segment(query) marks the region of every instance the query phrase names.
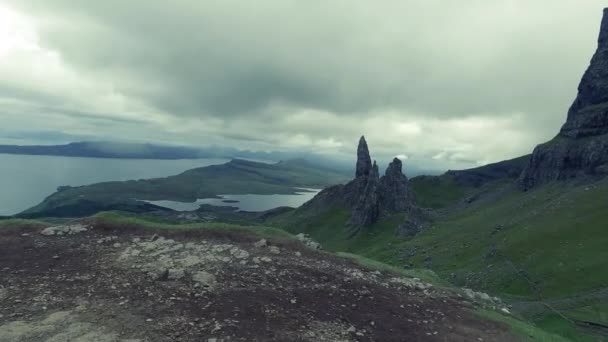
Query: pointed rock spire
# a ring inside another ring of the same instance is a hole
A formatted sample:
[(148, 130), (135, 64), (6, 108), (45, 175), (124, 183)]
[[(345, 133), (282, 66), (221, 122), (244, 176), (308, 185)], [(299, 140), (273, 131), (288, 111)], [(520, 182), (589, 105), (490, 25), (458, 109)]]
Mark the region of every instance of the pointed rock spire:
[(608, 48), (608, 8), (605, 8), (603, 13), (603, 17), (600, 29), (600, 32), (598, 41), (598, 45), (600, 49)]
[(598, 41), (598, 47), (591, 61), (590, 65), (584, 74), (578, 88), (578, 95), (569, 110), (566, 123), (562, 127), (560, 134), (567, 137), (576, 138), (586, 136), (598, 135), (608, 133), (608, 19), (608, 8), (605, 8)]
[(356, 177), (368, 176), (372, 170), (372, 166), (371, 159), (367, 143), (364, 136), (361, 136), (358, 146), (357, 151)]

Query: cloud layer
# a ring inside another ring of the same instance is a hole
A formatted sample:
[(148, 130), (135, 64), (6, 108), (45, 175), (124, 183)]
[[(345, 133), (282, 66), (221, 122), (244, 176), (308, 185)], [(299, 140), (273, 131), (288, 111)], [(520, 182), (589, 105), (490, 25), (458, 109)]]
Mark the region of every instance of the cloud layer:
[(501, 1), (473, 0), (450, 2), (436, 0), (332, 1), (299, 1), (269, 0), (250, 2), (232, 0), (155, 2), (140, 0), (123, 1), (9, 0), (7, 7), (0, 7), (0, 36), (12, 37), (0, 43), (0, 113), (5, 131), (60, 131), (70, 135), (199, 145), (212, 143), (262, 150), (313, 150), (328, 154), (351, 154), (359, 134), (366, 134), (372, 149), (380, 158), (403, 154), (419, 167), (438, 168), (468, 167), (524, 154), (556, 133), (576, 92), (576, 86), (594, 50), (602, 11), (602, 1)]

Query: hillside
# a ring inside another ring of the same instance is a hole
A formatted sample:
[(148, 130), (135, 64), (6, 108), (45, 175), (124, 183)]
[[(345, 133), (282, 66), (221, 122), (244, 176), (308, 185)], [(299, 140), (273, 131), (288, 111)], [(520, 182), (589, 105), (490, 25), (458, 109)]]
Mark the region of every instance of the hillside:
[(168, 200), (192, 202), (200, 198), (209, 198), (224, 194), (289, 194), (297, 192), (301, 188), (322, 188), (328, 185), (343, 182), (346, 178), (342, 173), (325, 168), (320, 168), (301, 160), (287, 161), (271, 164), (240, 160), (233, 160), (225, 164), (216, 165), (190, 170), (178, 175), (164, 178), (118, 182), (107, 182), (78, 187), (63, 187), (47, 198), (40, 204), (18, 215), (22, 217), (62, 217), (87, 216), (105, 210), (120, 210), (136, 212), (144, 212), (160, 208), (136, 200)]
[(536, 147), (531, 155), (468, 170), (450, 171), (440, 176), (421, 176), (408, 180), (407, 187), (413, 195), (409, 207), (399, 212), (387, 212), (353, 236), (349, 221), (351, 209), (336, 200), (319, 212), (312, 204), (323, 199), (318, 197), (298, 209), (271, 217), (268, 222), (295, 233), (302, 232), (309, 234), (331, 250), (358, 254), (396, 266), (407, 268), (429, 268), (453, 284), (481, 290), (507, 299), (516, 311), (542, 328), (574, 341), (608, 341), (608, 229), (608, 211), (606, 205), (608, 198), (608, 36), (608, 9), (605, 9), (597, 49), (579, 85), (578, 94), (568, 113), (567, 121), (554, 139)]
[(11, 271), (0, 279), (0, 341), (27, 342), (42, 340), (76, 340), (84, 342), (235, 341), (493, 341), (523, 341), (527, 338), (560, 341), (559, 337), (547, 334), (508, 314), (500, 301), (479, 293), (440, 286), (432, 272), (402, 271), (360, 258), (345, 258), (313, 249), (285, 232), (261, 226), (239, 226), (220, 224), (169, 225), (105, 214), (89, 219), (53, 226), (43, 222), (19, 221), (0, 221), (0, 268)]

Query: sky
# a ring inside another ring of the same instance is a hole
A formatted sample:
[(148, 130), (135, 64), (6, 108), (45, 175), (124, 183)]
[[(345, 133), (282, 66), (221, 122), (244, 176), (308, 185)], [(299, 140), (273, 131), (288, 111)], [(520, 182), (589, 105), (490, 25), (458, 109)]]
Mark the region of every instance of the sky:
[(596, 47), (604, 0), (458, 0), (389, 0), (369, 1), (347, 0), (258, 0), (91, 1), (71, 0), (0, 0), (0, 143), (49, 144), (81, 140), (117, 140), (203, 146), (212, 144), (261, 151), (304, 151), (342, 158), (353, 157), (359, 136), (365, 135), (374, 158), (385, 159), (397, 156), (422, 169), (454, 169), (472, 167), (528, 154), (536, 145), (552, 138), (565, 120), (568, 107), (576, 96), (577, 85)]

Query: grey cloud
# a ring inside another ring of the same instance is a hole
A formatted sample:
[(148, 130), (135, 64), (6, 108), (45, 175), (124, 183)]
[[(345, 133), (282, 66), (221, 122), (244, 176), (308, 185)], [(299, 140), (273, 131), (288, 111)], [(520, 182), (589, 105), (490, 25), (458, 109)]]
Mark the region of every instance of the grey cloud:
[[(521, 133), (510, 149), (498, 145), (492, 149), (479, 146), (456, 153), (458, 162), (501, 159), (524, 153), (556, 132), (576, 91), (576, 85), (593, 51), (603, 4), (599, 1), (562, 0), (557, 4), (553, 1), (490, 1), (388, 0), (379, 2), (266, 0), (253, 2), (233, 1), (129, 1), (9, 0), (14, 7), (37, 18), (43, 46), (59, 52), (66, 63), (84, 77), (111, 83), (118, 92), (178, 121), (194, 118), (219, 121), (217, 128), (203, 126), (204, 140), (250, 143), (260, 147), (299, 148), (320, 148), (321, 140), (332, 138), (343, 145), (333, 148), (336, 153), (350, 153), (349, 144), (354, 137), (367, 132), (379, 139), (378, 150), (387, 155), (405, 152), (431, 162), (432, 156), (448, 148), (480, 144), (483, 139), (492, 140), (495, 132), (468, 132), (477, 137), (442, 140), (427, 135), (454, 132), (438, 132), (430, 128), (433, 120), (501, 119), (508, 128)], [(422, 136), (387, 137), (381, 126), (383, 120), (388, 124), (400, 119), (423, 125)], [(85, 119), (90, 111), (99, 116), (96, 108), (64, 114)], [(373, 126), (358, 126), (378, 117)], [(185, 139), (193, 139), (193, 132), (180, 134)], [(523, 114), (524, 120), (514, 119), (515, 114)], [(279, 146), (291, 139), (294, 145)], [(142, 138), (151, 134), (138, 132)]]

